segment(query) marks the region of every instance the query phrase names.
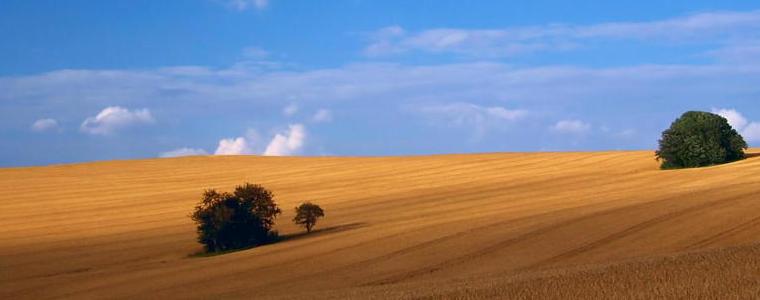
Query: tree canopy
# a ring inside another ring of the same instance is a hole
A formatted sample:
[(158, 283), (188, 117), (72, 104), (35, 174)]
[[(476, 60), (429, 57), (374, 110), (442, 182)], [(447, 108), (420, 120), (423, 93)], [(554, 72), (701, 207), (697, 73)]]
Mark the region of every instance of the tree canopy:
[(202, 199), (196, 207), (191, 217), (197, 224), (198, 240), (208, 252), (222, 251), (260, 245), (276, 238), (276, 232), (272, 231), (275, 218), (281, 212), (274, 200), (274, 196), (270, 191), (259, 185), (247, 183), (236, 187), (233, 193), (219, 192), (213, 189), (207, 190), (203, 193)]
[(324, 217), (324, 212), (321, 207), (315, 204), (309, 202), (305, 202), (295, 208), (296, 215), (292, 221), (296, 224), (304, 227), (309, 233), (313, 227), (316, 223), (318, 218)]
[(656, 152), (656, 158), (662, 162), (661, 169), (685, 168), (700, 167), (726, 163), (743, 159), (745, 157), (744, 150), (748, 147), (746, 142), (736, 130), (732, 128), (726, 119), (719, 115), (707, 112), (691, 111), (685, 113), (672, 123), (670, 127), (662, 133), (662, 137), (659, 141), (659, 148)]

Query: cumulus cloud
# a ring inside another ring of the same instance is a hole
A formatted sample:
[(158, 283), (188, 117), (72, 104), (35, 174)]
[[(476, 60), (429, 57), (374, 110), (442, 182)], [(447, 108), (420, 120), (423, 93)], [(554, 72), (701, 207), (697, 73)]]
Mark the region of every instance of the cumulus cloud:
[(298, 112), (299, 108), (300, 107), (296, 104), (294, 102), (283, 108), (283, 114), (286, 116), (292, 116)]
[(137, 109), (131, 111), (128, 109), (117, 106), (112, 106), (104, 109), (94, 117), (90, 117), (84, 120), (80, 127), (83, 132), (95, 135), (109, 135), (114, 133), (119, 130), (129, 127), (144, 124), (150, 124), (155, 122), (155, 120), (148, 109)]
[(258, 10), (265, 9), (269, 4), (269, 0), (231, 0), (227, 3), (233, 8), (240, 11), (246, 10), (250, 8), (254, 8)]
[(431, 53), (454, 53), (478, 56), (508, 56), (531, 52), (566, 50), (581, 47), (585, 41), (593, 39), (635, 39), (651, 41), (658, 40), (667, 42), (712, 39), (731, 41), (744, 40), (760, 36), (757, 32), (760, 28), (760, 10), (747, 12), (708, 12), (656, 21), (634, 22), (616, 22), (582, 25), (552, 24), (539, 26), (486, 29), (435, 28), (414, 32), (409, 32), (397, 26), (383, 28), (369, 35), (372, 41), (365, 49), (365, 53), (372, 56), (403, 53), (413, 51), (419, 51)]
[(742, 132), (743, 137), (749, 142), (760, 142), (760, 122), (752, 122), (743, 129)]
[(245, 137), (239, 137), (235, 138), (227, 138), (220, 140), (217, 148), (214, 155), (239, 155), (252, 154), (254, 153)]
[(322, 123), (331, 122), (332, 120), (332, 113), (330, 110), (326, 109), (318, 109), (312, 117), (312, 121), (316, 123)]
[(284, 156), (296, 154), (303, 148), (306, 137), (305, 127), (301, 124), (292, 124), (287, 131), (276, 134), (267, 146), (263, 154), (269, 156)]
[(727, 119), (730, 125), (738, 132), (742, 135), (747, 142), (760, 142), (760, 122), (751, 122), (742, 114), (735, 109), (713, 108), (712, 111), (714, 113), (722, 116)]
[(163, 152), (159, 154), (159, 157), (165, 158), (174, 157), (191, 156), (204, 155), (208, 155), (208, 154), (204, 149), (196, 148), (192, 148), (182, 147), (184, 148), (179, 148), (174, 150)]
[(731, 126), (738, 131), (740, 131), (746, 127), (748, 123), (747, 119), (740, 113), (734, 109), (724, 109), (712, 108), (712, 112), (726, 118)]
[(290, 124), (288, 129), (275, 134), (265, 147), (261, 147), (265, 144), (260, 143), (261, 139), (255, 130), (249, 129), (245, 136), (230, 138), (225, 138), (220, 140), (214, 155), (242, 155), (259, 154), (269, 156), (286, 156), (300, 153), (304, 145), (306, 138), (306, 132), (305, 127), (301, 124)]
[(31, 126), (31, 130), (38, 132), (44, 132), (46, 131), (58, 129), (59, 125), (57, 121), (57, 120), (50, 118), (45, 118), (43, 119), (39, 119), (34, 122)]
[(561, 120), (554, 124), (550, 129), (554, 131), (559, 133), (580, 134), (590, 131), (591, 125), (585, 122), (578, 120)]

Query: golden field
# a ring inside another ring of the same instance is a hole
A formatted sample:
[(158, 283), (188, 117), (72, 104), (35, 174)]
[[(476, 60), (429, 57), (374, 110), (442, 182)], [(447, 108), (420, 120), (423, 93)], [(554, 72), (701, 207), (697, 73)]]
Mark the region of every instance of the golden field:
[[(509, 153), (399, 157), (287, 157), (221, 156), (99, 162), (56, 166), (0, 169), (0, 299), (103, 298), (557, 298), (751, 298), (760, 295), (760, 218), (760, 156), (712, 168), (660, 171), (652, 151), (571, 153)], [(278, 218), (277, 229), (285, 239), (275, 244), (214, 256), (198, 256), (195, 227), (188, 216), (205, 188), (228, 190), (245, 181), (261, 184), (272, 190), (284, 213)], [(308, 236), (291, 223), (294, 205), (307, 200), (322, 205), (327, 215)]]

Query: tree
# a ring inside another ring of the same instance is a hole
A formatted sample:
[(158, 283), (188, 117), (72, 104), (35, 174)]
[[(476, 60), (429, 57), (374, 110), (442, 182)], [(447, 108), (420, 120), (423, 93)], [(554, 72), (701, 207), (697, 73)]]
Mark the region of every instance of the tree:
[(669, 129), (664, 131), (659, 142), (659, 148), (656, 152), (657, 159), (662, 161), (661, 168), (666, 169), (700, 167), (730, 162), (740, 160), (745, 157), (744, 151), (748, 146), (739, 133), (733, 129), (725, 118), (716, 114), (705, 112), (691, 111), (685, 113), (679, 118), (673, 122)]
[(206, 190), (203, 194), (201, 202), (197, 205), (191, 217), (197, 223), (198, 240), (208, 252), (222, 251), (260, 245), (272, 241), (277, 235), (272, 229), (276, 216), (282, 212), (277, 206), (270, 191), (259, 185), (247, 183), (236, 187), (233, 193), (223, 192), (218, 192), (214, 189)]
[(321, 207), (315, 204), (309, 202), (305, 202), (295, 208), (296, 214), (297, 215), (293, 218), (293, 222), (298, 225), (303, 226), (309, 233), (313, 227), (316, 223), (318, 218), (324, 217), (324, 212)]

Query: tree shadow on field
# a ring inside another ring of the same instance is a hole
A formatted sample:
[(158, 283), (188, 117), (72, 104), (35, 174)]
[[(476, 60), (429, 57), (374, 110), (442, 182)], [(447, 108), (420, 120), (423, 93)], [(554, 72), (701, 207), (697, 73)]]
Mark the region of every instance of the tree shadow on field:
[(760, 157), (760, 152), (755, 152), (751, 153), (745, 153), (745, 158), (748, 159), (754, 158), (756, 157)]
[(343, 224), (327, 227), (312, 230), (311, 232), (302, 231), (300, 232), (281, 235), (274, 239), (273, 241), (260, 245), (215, 252), (208, 252), (201, 250), (189, 255), (189, 257), (210, 257), (223, 255), (242, 251), (274, 244), (286, 242), (288, 241), (302, 239), (347, 231), (357, 229), (366, 226), (366, 223), (355, 222), (357, 223), (353, 223)]
[(366, 223), (358, 223), (350, 223), (315, 229), (310, 232), (303, 231), (296, 233), (287, 234), (279, 236), (277, 240), (273, 243), (283, 242), (304, 238), (319, 236), (327, 234), (336, 233), (355, 229), (366, 226)]

